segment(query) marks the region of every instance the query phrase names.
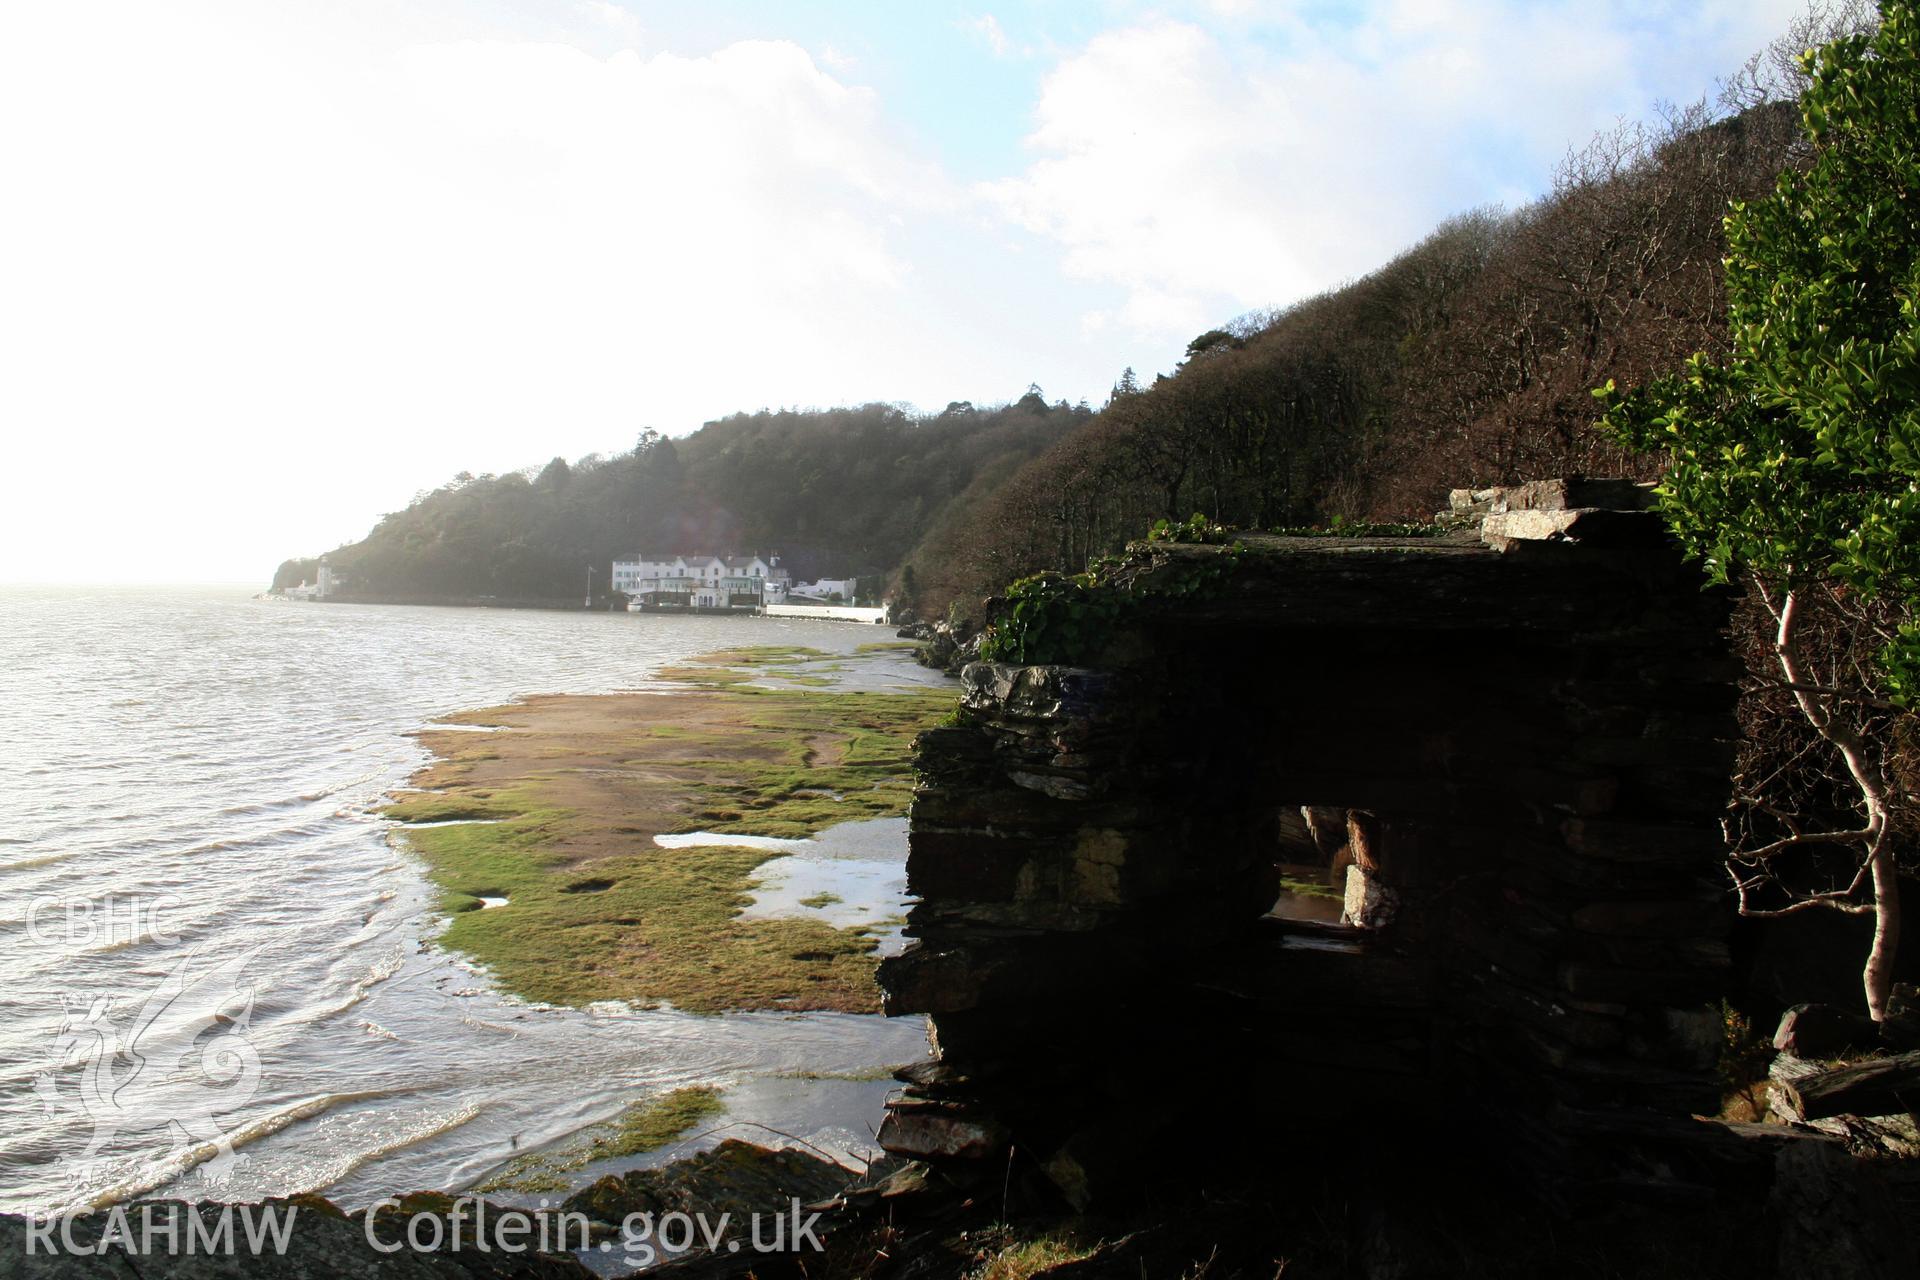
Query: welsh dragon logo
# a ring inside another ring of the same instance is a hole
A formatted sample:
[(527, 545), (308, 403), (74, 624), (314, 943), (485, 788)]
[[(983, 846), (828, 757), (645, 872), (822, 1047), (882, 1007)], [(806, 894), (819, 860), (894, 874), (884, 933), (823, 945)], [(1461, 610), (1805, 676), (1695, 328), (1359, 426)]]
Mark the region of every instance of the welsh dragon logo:
[(260, 1056), (249, 1038), (255, 992), (241, 974), (257, 952), (210, 960), (197, 949), (186, 954), (157, 988), (138, 1004), (105, 996), (66, 998), (58, 1039), (61, 1067), (36, 1076), (33, 1088), (49, 1113), (66, 1113), (78, 1125), (91, 1125), (90, 1141), (63, 1162), (76, 1182), (84, 1181), (91, 1163), (122, 1133), (172, 1128), (175, 1152), (199, 1155), (216, 1183), (230, 1178), (235, 1162), (228, 1124), (222, 1120), (248, 1105), (260, 1085)]

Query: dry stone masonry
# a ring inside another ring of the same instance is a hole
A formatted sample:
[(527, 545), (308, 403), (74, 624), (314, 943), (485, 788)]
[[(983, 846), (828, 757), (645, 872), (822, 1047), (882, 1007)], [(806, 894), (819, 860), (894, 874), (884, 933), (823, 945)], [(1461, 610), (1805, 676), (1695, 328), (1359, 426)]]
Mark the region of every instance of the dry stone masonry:
[[(1679, 560), (1634, 484), (1570, 480), (1455, 494), (1445, 535), (1425, 538), (1243, 538), (1238, 546), (1137, 545), (1116, 572), (1137, 591), (1187, 577), (1207, 588), (1117, 623), (1089, 667), (970, 664), (958, 723), (922, 734), (911, 823), (909, 949), (881, 969), (889, 1012), (930, 1014), (939, 1056), (913, 1070), (880, 1135), (893, 1152), (941, 1162), (1004, 1161), (1017, 1148), (1082, 1205), (1162, 1147), (1190, 1151), (1208, 1126), (1298, 1153), (1281, 1138), (1387, 1142), (1415, 1127), (1494, 1118), (1478, 1137), (1568, 1183), (1617, 1177), (1608, 1137), (1718, 1109), (1716, 1066), (1731, 920), (1718, 852), (1733, 740), (1736, 668), (1724, 650), (1728, 601)], [(1344, 867), (1329, 867), (1326, 920), (1276, 917), (1281, 867), (1313, 848), (1302, 808), (1351, 817)]]

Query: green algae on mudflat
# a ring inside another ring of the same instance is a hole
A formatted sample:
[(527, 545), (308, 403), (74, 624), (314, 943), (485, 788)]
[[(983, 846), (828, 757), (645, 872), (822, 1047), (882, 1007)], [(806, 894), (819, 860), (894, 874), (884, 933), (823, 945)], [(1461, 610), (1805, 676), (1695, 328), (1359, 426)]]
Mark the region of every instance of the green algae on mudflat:
[[(405, 829), (404, 839), (424, 860), (451, 919), (441, 941), (483, 963), (505, 988), (530, 1000), (573, 1005), (615, 1000), (709, 1012), (749, 1009), (875, 1011), (873, 930), (834, 928), (819, 919), (739, 919), (757, 867), (778, 851), (709, 845), (662, 849), (654, 835), (695, 831), (801, 839), (837, 823), (903, 815), (911, 798), (911, 739), (949, 709), (954, 694), (925, 688), (904, 693), (826, 692), (742, 687), (708, 680), (711, 663), (678, 677), (685, 688), (672, 693), (550, 697), (463, 714), (456, 723), (509, 729), (500, 733), (426, 732), (422, 738), (439, 757), (386, 812), (403, 823), (448, 823)], [(759, 654), (765, 663), (804, 664), (798, 650)], [(752, 661), (736, 650), (715, 659)]]
[(1280, 879), (1280, 888), (1283, 893), (1289, 893), (1304, 897), (1312, 897), (1336, 900), (1344, 900), (1344, 888), (1332, 885), (1323, 880), (1302, 878), (1297, 876), (1283, 874)]
[(630, 1106), (609, 1121), (568, 1138), (555, 1147), (516, 1156), (473, 1188), (482, 1193), (509, 1191), (536, 1193), (568, 1190), (580, 1180), (567, 1176), (593, 1163), (651, 1152), (667, 1145), (703, 1121), (725, 1111), (720, 1089), (710, 1086), (688, 1086)]

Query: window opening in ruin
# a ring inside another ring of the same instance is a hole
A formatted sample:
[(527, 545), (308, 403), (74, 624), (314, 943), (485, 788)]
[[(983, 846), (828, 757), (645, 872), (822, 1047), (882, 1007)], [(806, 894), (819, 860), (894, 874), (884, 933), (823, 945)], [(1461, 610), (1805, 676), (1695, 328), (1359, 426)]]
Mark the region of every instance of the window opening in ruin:
[(1368, 811), (1337, 806), (1305, 805), (1283, 807), (1276, 816), (1277, 858), (1281, 891), (1267, 915), (1281, 920), (1363, 932), (1390, 924), (1398, 902), (1379, 870), (1380, 824)]

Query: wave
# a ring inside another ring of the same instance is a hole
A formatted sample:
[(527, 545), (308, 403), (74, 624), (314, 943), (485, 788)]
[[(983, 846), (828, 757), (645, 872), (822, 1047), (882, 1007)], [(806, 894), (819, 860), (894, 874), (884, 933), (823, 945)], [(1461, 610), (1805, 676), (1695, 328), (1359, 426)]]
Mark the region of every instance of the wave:
[(391, 1096), (396, 1090), (364, 1090), (324, 1094), (293, 1103), (229, 1130), (216, 1141), (198, 1143), (173, 1152), (145, 1170), (93, 1194), (85, 1206), (94, 1212), (162, 1187), (221, 1154), (222, 1145), (234, 1152), (303, 1120), (313, 1118), (340, 1104)]
[(398, 1137), (387, 1143), (375, 1146), (351, 1156), (323, 1179), (313, 1183), (306, 1190), (317, 1192), (343, 1181), (368, 1164), (444, 1135), (469, 1123), (486, 1110), (481, 1103), (470, 1101), (437, 1122), (428, 1125), (417, 1132)]
[(518, 1029), (479, 1019), (463, 1014), (459, 1020), (463, 1025), (516, 1038), (522, 1037), (525, 1033)]
[(335, 1017), (350, 1010), (364, 1001), (373, 989), (393, 977), (405, 965), (406, 953), (397, 948), (385, 957), (371, 964), (366, 975), (356, 980), (341, 998), (334, 1003), (312, 1007), (294, 1014), (283, 1021), (282, 1026), (316, 1023)]
[[(138, 933), (119, 936), (101, 944), (82, 948), (77, 955), (83, 957), (92, 957), (106, 955), (155, 942), (156, 938), (152, 932), (144, 930)], [(169, 930), (166, 936), (170, 939), (174, 936)]]
[(253, 801), (229, 806), (216, 811), (216, 817), (232, 817), (270, 813), (316, 803), (332, 796), (352, 785), (351, 781), (324, 787), (318, 790), (281, 799), (266, 801)]
[(23, 870), (54, 864), (77, 856), (74, 851), (64, 851), (45, 854), (0, 864), (0, 873)]

